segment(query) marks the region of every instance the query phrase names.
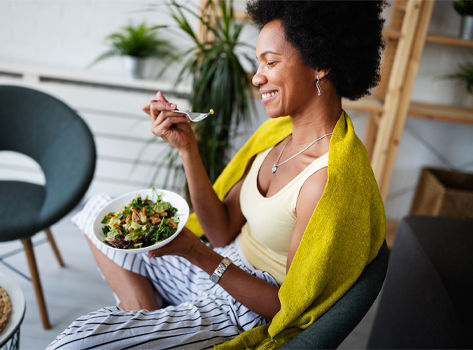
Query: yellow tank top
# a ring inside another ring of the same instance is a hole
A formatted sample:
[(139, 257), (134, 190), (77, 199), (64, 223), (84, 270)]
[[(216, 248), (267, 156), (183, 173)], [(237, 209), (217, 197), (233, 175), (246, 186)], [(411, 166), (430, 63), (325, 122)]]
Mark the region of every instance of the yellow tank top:
[(257, 184), (257, 178), (260, 167), (266, 156), (272, 148), (270, 148), (257, 155), (242, 185), (240, 196), (240, 204), (242, 212), (247, 221), (242, 228), (237, 241), (244, 255), (250, 264), (260, 270), (268, 271), (281, 285), (286, 275), (286, 263), (290, 241), (296, 222), (296, 202), (301, 188), (308, 177), (320, 169), (328, 166), (328, 152), (316, 159), (277, 193), (269, 197), (264, 197), (259, 191)]

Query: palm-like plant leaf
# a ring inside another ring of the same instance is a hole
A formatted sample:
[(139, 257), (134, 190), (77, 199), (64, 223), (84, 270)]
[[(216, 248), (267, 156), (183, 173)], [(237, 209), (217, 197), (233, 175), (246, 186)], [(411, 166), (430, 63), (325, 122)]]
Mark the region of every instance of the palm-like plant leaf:
[(445, 78), (457, 80), (465, 83), (468, 92), (472, 93), (473, 91), (473, 62), (466, 62), (468, 63), (459, 64), (457, 72), (452, 74), (446, 75), (443, 77)]
[[(172, 16), (181, 31), (191, 39), (193, 46), (183, 54), (183, 65), (177, 77), (178, 84), (185, 77), (192, 77), (192, 91), (190, 99), (192, 110), (199, 111), (214, 109), (215, 115), (193, 125), (198, 140), (201, 157), (210, 179), (214, 181), (228, 161), (231, 140), (236, 134), (236, 128), (242, 123), (249, 120), (250, 93), (250, 81), (242, 63), (244, 61), (250, 62), (250, 67), (255, 68), (254, 59), (245, 54), (237, 54), (236, 49), (240, 47), (255, 47), (240, 41), (240, 36), (245, 24), (243, 21), (236, 19), (232, 0), (208, 0), (200, 12), (196, 11), (185, 5), (179, 3), (175, 0), (171, 0), (170, 8)], [(186, 16), (190, 16), (198, 20), (205, 33), (200, 36), (195, 32)], [(170, 157), (174, 165), (176, 157)]]

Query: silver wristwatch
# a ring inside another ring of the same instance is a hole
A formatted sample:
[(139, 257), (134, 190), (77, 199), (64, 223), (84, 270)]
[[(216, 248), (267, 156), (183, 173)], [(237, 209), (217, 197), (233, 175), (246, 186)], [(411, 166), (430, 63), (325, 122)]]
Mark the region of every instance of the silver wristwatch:
[(211, 276), (210, 275), (210, 280), (215, 283), (217, 283), (230, 264), (232, 263), (232, 260), (226, 257), (224, 257)]

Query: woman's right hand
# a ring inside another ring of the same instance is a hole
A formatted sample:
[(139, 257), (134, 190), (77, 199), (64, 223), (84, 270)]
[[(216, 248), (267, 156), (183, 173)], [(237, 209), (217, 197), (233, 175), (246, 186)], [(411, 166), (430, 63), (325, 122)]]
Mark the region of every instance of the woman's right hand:
[(172, 112), (178, 108), (176, 104), (168, 102), (160, 91), (156, 95), (156, 99), (152, 100), (145, 105), (142, 110), (152, 118), (151, 130), (153, 134), (159, 137), (180, 151), (190, 151), (192, 147), (197, 145), (195, 137), (189, 123), (189, 119), (184, 114)]

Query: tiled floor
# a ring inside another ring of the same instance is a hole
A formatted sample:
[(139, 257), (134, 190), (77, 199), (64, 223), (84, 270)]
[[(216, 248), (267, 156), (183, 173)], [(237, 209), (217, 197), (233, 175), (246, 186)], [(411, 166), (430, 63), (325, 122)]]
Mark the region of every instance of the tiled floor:
[[(33, 350), (44, 349), (74, 318), (103, 306), (114, 304), (114, 299), (109, 288), (99, 275), (96, 269), (94, 261), (84, 238), (77, 228), (71, 224), (68, 216), (51, 228), (66, 265), (65, 269), (59, 267), (42, 233), (34, 236), (36, 258), (39, 269), (52, 328), (48, 330), (43, 330), (40, 320), (33, 289), (30, 282), (23, 277), (7, 268), (4, 264), (0, 262), (0, 271), (12, 277), (22, 288), (26, 301), (26, 314), (21, 329), (20, 350)], [(365, 349), (375, 310), (376, 302), (364, 319), (341, 345), (341, 349)], [(8, 252), (19, 251), (3, 261), (19, 269), (22, 273), (29, 275), (21, 244), (17, 242), (0, 244), (0, 258)]]

